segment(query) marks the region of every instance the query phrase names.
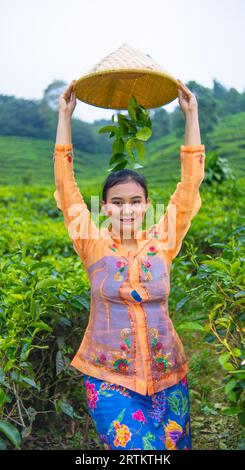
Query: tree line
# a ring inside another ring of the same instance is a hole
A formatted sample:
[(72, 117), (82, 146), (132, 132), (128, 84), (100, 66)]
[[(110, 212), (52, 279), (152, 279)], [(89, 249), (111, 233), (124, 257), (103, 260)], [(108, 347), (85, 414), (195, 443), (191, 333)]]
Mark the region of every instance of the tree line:
[[(56, 135), (58, 112), (58, 99), (61, 92), (67, 85), (66, 81), (56, 80), (44, 90), (43, 97), (38, 100), (30, 100), (9, 95), (0, 94), (0, 136), (20, 136), (53, 141)], [(212, 88), (208, 88), (194, 81), (187, 82), (187, 86), (194, 92), (198, 100), (199, 110), (199, 119), (202, 138), (207, 142), (207, 134), (212, 131), (221, 118), (228, 114), (234, 114), (245, 111), (245, 90), (241, 93), (234, 88), (226, 88), (214, 78)], [(96, 154), (102, 150), (106, 152), (111, 152), (111, 143), (107, 136), (98, 134), (99, 127), (110, 124), (112, 120), (102, 119), (90, 123), (74, 117), (72, 130), (74, 147), (89, 153)], [(172, 133), (181, 138), (184, 132), (184, 119), (180, 108), (177, 104), (175, 109), (171, 112), (166, 111), (163, 107), (150, 110), (153, 133), (150, 141), (155, 140)], [(122, 111), (111, 111), (116, 114)]]

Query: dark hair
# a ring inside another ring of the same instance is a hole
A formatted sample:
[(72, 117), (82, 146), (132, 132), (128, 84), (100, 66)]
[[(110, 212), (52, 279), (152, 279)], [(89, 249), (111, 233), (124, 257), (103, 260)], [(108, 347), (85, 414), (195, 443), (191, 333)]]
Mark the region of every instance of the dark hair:
[(143, 188), (146, 200), (148, 197), (148, 193), (147, 184), (144, 176), (140, 174), (133, 170), (127, 169), (123, 169), (116, 171), (112, 171), (107, 177), (104, 183), (102, 193), (102, 198), (106, 203), (107, 192), (109, 188), (117, 184), (128, 181), (133, 180)]

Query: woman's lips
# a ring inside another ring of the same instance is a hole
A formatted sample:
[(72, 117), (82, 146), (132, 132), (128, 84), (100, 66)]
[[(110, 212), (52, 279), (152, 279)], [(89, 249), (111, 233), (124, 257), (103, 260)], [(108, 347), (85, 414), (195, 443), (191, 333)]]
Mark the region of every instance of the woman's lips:
[(120, 218), (120, 221), (124, 223), (130, 223), (134, 221), (134, 218), (122, 218), (124, 219)]

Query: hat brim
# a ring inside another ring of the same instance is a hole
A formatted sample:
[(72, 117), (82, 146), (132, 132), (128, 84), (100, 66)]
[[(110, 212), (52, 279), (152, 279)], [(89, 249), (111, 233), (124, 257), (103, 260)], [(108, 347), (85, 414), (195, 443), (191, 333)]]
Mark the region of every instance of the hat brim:
[(178, 83), (176, 79), (167, 73), (163, 73), (158, 71), (142, 69), (129, 69), (121, 68), (113, 70), (98, 71), (84, 75), (76, 81), (73, 88), (76, 94), (76, 98), (88, 104), (101, 108), (125, 110), (128, 109), (129, 100), (134, 95), (138, 103), (148, 109), (160, 107), (169, 103), (178, 97)]

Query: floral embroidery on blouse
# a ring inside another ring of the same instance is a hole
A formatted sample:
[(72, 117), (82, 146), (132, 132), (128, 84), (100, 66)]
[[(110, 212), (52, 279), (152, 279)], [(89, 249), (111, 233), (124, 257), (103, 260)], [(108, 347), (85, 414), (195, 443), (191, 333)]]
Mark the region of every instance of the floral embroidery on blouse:
[(113, 243), (110, 245), (110, 249), (115, 252), (117, 252), (117, 247), (115, 243)]
[(163, 372), (167, 371), (172, 364), (169, 359), (170, 353), (164, 354), (163, 355), (162, 348), (163, 350), (163, 345), (158, 339), (158, 330), (155, 328), (150, 328), (149, 332), (150, 338), (150, 345), (151, 347), (153, 360), (155, 361), (157, 370)]
[(115, 358), (116, 356), (116, 361), (113, 362), (113, 365), (114, 369), (123, 373), (128, 373), (128, 367), (130, 362), (132, 362), (132, 359), (128, 359), (125, 355), (130, 353), (130, 347), (131, 345), (129, 337), (131, 333), (131, 332), (130, 328), (125, 328), (121, 330), (120, 335), (123, 341), (123, 342), (120, 343), (120, 348), (123, 353), (114, 353)]
[(144, 275), (143, 280), (145, 281), (152, 280), (152, 274), (150, 270), (151, 266), (151, 264), (149, 260), (148, 260), (146, 256), (145, 257), (141, 257), (140, 262), (141, 262), (141, 266), (144, 273)]
[(68, 152), (64, 155), (66, 156), (68, 161), (71, 162), (73, 157), (73, 156), (72, 152)]
[(125, 328), (121, 330), (120, 335), (124, 342), (125, 343), (121, 343), (121, 349), (124, 350), (125, 350), (125, 346), (126, 344), (127, 348), (131, 348), (129, 347), (131, 346), (129, 337), (131, 333), (131, 329), (129, 328)]
[[(72, 151), (69, 151), (64, 153), (64, 157), (66, 157), (69, 162), (71, 162), (73, 158), (73, 154)], [(54, 152), (53, 157), (54, 162), (55, 160), (55, 156), (56, 152)]]
[(130, 348), (131, 345), (129, 337), (131, 333), (130, 328), (125, 328), (121, 330), (120, 335), (123, 341), (120, 344), (120, 351), (106, 354), (102, 350), (96, 354), (92, 352), (92, 357), (98, 365), (103, 365), (108, 364), (112, 365), (115, 370), (121, 373), (128, 373), (128, 369), (129, 365), (132, 361), (129, 357), (128, 359), (127, 354), (131, 353)]
[(149, 252), (148, 250), (147, 255), (156, 255), (157, 252), (155, 246), (153, 245), (152, 244), (149, 248)]
[(139, 258), (144, 275), (143, 278), (144, 281), (148, 281), (153, 279), (152, 273), (150, 269), (151, 267), (152, 266), (150, 261), (147, 256), (157, 255), (157, 251), (154, 245), (149, 246), (149, 250), (145, 256), (142, 256)]
[(116, 360), (113, 364), (115, 370), (120, 372), (123, 373), (127, 373), (128, 371), (128, 366), (130, 361), (128, 359), (119, 357), (120, 358)]
[(195, 156), (199, 158), (200, 165), (201, 164), (202, 164), (204, 160), (204, 155), (202, 154), (198, 155)]
[(157, 225), (155, 224), (150, 228), (149, 232), (150, 236), (152, 236), (154, 238), (158, 238), (158, 234)]
[(124, 260), (118, 260), (116, 263), (117, 268), (118, 266), (118, 270), (114, 275), (114, 280), (118, 281), (122, 281), (123, 279), (123, 275), (121, 274), (125, 269), (128, 264), (128, 262), (125, 258)]

